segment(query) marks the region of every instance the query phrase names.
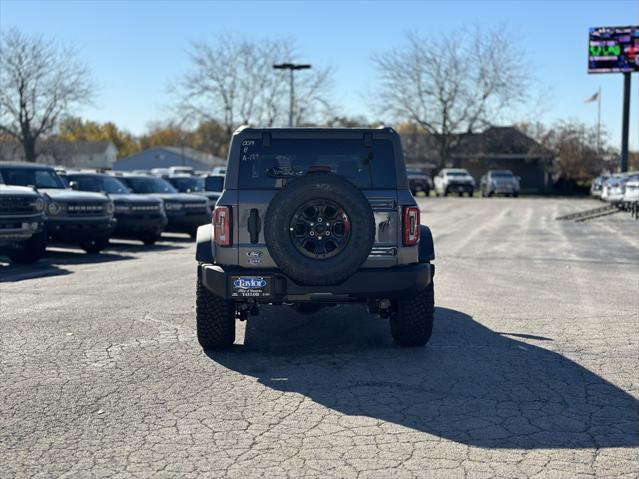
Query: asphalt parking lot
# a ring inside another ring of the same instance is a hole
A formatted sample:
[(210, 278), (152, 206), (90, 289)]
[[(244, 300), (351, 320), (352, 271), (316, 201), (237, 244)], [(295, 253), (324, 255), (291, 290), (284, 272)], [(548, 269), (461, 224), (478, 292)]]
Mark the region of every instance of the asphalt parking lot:
[(4, 477), (105, 476), (356, 477), (639, 477), (639, 223), (623, 213), (580, 224), (553, 220), (556, 216), (598, 205), (592, 200), (422, 198), (422, 219), (434, 232), (437, 254), (435, 330), (427, 348), (401, 350), (392, 344), (386, 321), (368, 315), (361, 307), (332, 308), (306, 317), (273, 309), (240, 325), (237, 344), (232, 350), (206, 355), (197, 345), (194, 324), (195, 261), (193, 243), (176, 236), (150, 249), (132, 242), (118, 242), (96, 261), (79, 250), (54, 249), (40, 265), (29, 267), (0, 266), (1, 351), (0, 358), (0, 475)]

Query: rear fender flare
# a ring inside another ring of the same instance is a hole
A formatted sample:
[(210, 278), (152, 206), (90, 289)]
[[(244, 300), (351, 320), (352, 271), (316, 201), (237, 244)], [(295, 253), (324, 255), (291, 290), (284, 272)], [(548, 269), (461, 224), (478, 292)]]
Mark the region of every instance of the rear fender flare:
[(210, 224), (198, 227), (196, 239), (196, 260), (200, 263), (204, 263), (213, 264), (215, 256), (215, 245), (213, 241), (213, 226)]
[(435, 253), (434, 244), (433, 240), (432, 233), (429, 227), (425, 225), (420, 225), (419, 257), (419, 263), (426, 263), (431, 261), (435, 259)]

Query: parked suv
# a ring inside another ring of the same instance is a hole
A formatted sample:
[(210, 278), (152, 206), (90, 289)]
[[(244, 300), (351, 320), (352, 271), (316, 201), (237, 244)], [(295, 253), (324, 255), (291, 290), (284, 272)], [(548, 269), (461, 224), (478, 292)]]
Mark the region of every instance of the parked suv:
[(46, 204), (44, 198), (31, 188), (16, 186), (9, 186), (0, 184), (0, 254), (5, 254), (12, 262), (23, 263), (33, 263), (43, 256), (46, 249), (47, 240), (44, 225), (44, 211)]
[(457, 193), (460, 197), (465, 193), (471, 196), (474, 194), (475, 186), (475, 182), (472, 176), (464, 169), (442, 169), (434, 179), (434, 188), (437, 196), (447, 196), (451, 193)]
[(231, 141), (225, 187), (215, 209), (213, 224), (198, 228), (196, 259), (198, 263), (196, 311), (198, 340), (204, 349), (226, 348), (234, 343), (236, 317), (243, 321), (249, 313), (258, 315), (261, 304), (296, 307), (301, 313), (340, 303), (366, 303), (370, 312), (390, 319), (391, 335), (400, 346), (425, 345), (431, 336), (434, 308), (433, 267), (434, 251), (430, 229), (420, 225), (420, 212), (409, 189), (399, 135), (390, 128), (372, 129), (262, 129), (244, 128), (235, 132)]
[(205, 177), (183, 174), (179, 174), (175, 175), (169, 175), (164, 178), (171, 183), (178, 192), (184, 193), (188, 193), (206, 197), (210, 208), (213, 209), (217, 200), (221, 194), (221, 192), (206, 191)]
[(418, 192), (424, 192), (425, 196), (429, 196), (430, 192), (432, 188), (432, 181), (429, 175), (427, 174), (421, 169), (417, 167), (407, 167), (407, 175), (409, 184), (409, 188), (412, 194), (416, 196)]
[(209, 207), (207, 198), (197, 195), (180, 193), (165, 179), (149, 175), (135, 174), (125, 174), (117, 177), (123, 181), (132, 192), (139, 194), (150, 195), (163, 200), (166, 214), (168, 221), (165, 231), (187, 233), (195, 238), (198, 226), (211, 222), (211, 211)]
[(74, 191), (66, 187), (64, 182), (52, 167), (42, 165), (22, 163), (0, 163), (0, 174), (4, 183), (9, 185), (24, 186), (29, 186), (37, 190), (43, 197), (46, 202), (46, 210), (45, 223), (48, 239), (54, 242), (77, 244), (88, 253), (98, 253), (108, 245), (108, 239), (115, 225), (113, 214), (113, 202), (103, 194)]
[(519, 179), (513, 175), (512, 171), (508, 170), (490, 170), (480, 179), (480, 189), (482, 197), (490, 197), (496, 194), (503, 194), (506, 196), (518, 197), (520, 189)]
[(153, 196), (133, 194), (129, 190), (126, 185), (117, 178), (104, 173), (81, 171), (71, 171), (66, 173), (65, 178), (73, 188), (82, 191), (102, 192), (114, 201), (114, 214), (117, 221), (113, 236), (138, 239), (146, 245), (151, 245), (158, 241), (168, 221), (164, 211), (163, 200)]

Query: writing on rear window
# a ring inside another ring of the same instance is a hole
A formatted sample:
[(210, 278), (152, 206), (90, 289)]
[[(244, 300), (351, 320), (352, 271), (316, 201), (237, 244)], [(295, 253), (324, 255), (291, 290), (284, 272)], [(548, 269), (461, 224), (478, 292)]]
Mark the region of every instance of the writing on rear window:
[(385, 139), (372, 141), (371, 146), (365, 146), (362, 140), (356, 139), (290, 139), (282, 140), (272, 139), (269, 146), (264, 146), (260, 140), (244, 140), (241, 145), (239, 172), (239, 188), (279, 189), (290, 179), (314, 172), (330, 172), (344, 177), (361, 189), (394, 189), (396, 184), (393, 143)]

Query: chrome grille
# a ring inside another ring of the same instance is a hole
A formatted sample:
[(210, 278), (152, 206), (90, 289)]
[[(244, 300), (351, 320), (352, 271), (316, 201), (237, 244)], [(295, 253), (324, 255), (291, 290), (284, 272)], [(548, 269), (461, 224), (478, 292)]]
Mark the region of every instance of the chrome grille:
[(160, 205), (154, 203), (152, 204), (140, 204), (132, 205), (131, 207), (131, 211), (136, 212), (155, 212), (160, 210)]
[(64, 208), (67, 216), (75, 216), (79, 217), (94, 216), (101, 216), (106, 214), (106, 203), (87, 203), (72, 202), (64, 204)]
[(35, 198), (23, 198), (15, 197), (13, 198), (0, 198), (0, 215), (32, 214), (37, 213), (35, 205)]

